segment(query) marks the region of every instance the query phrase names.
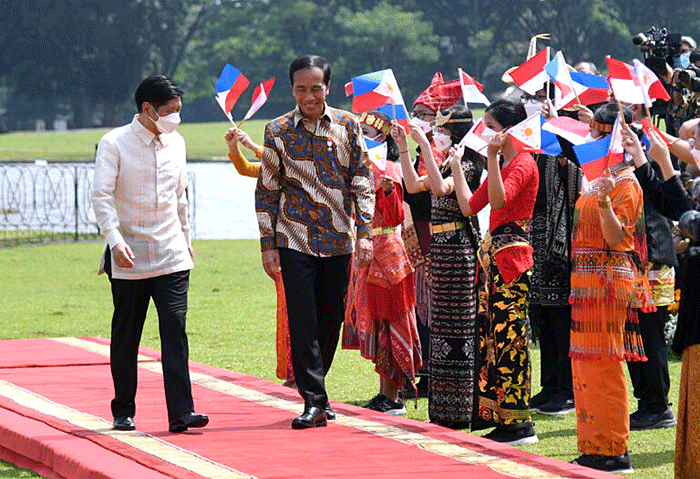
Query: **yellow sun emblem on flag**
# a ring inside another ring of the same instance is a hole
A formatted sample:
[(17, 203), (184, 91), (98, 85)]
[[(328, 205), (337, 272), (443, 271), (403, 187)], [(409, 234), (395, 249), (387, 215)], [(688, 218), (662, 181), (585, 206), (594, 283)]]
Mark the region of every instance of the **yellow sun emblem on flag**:
[(533, 129), (530, 127), (526, 127), (524, 131), (525, 136), (527, 136), (528, 137), (533, 135)]

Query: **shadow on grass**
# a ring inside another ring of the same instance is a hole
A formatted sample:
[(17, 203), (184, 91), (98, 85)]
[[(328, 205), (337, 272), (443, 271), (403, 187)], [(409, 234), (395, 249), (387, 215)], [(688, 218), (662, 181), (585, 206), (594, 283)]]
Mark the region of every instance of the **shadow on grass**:
[(656, 468), (665, 464), (673, 464), (675, 450), (669, 450), (654, 452), (648, 452), (636, 453), (632, 449), (630, 453), (631, 456), (632, 464), (635, 469), (643, 469)]
[(540, 439), (544, 439), (562, 437), (576, 437), (577, 432), (575, 428), (569, 429), (562, 429), (550, 431), (543, 431), (537, 430), (537, 424), (535, 427), (537, 434)]

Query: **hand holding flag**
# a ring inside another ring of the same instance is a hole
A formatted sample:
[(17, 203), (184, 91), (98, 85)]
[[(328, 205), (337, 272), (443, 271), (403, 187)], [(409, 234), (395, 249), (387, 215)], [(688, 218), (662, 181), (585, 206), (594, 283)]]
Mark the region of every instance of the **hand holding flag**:
[(216, 94), (215, 98), (233, 125), (231, 111), (233, 107), (242, 93), (248, 86), (250, 82), (239, 70), (229, 64), (226, 64), (216, 84)]

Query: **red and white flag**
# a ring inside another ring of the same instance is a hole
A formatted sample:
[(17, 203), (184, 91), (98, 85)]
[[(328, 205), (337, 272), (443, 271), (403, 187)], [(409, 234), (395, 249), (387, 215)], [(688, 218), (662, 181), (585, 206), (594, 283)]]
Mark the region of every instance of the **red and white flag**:
[(510, 73), (510, 76), (516, 84), (524, 91), (531, 95), (535, 95), (538, 90), (542, 89), (548, 80), (548, 76), (544, 69), (545, 65), (550, 62), (550, 51), (549, 47), (545, 47), (535, 55)]
[(252, 117), (264, 104), (268, 98), (275, 81), (274, 77), (267, 80), (256, 87), (253, 94), (251, 106), (249, 110), (246, 114), (243, 121), (245, 121)]
[(541, 132), (542, 116), (539, 111), (511, 128), (508, 133), (515, 148), (519, 153), (527, 152), (530, 153), (542, 153), (541, 142)]
[(487, 129), (483, 120), (483, 118), (479, 118), (468, 132), (462, 139), (459, 144), (465, 146), (478, 153), (484, 154), (484, 151), (488, 145), (491, 137), (484, 135)]
[(609, 74), (607, 78), (613, 92), (614, 97), (619, 101), (631, 104), (646, 104), (644, 89), (637, 73), (632, 66), (618, 60), (613, 59), (608, 55), (606, 58)]
[(608, 156), (607, 165), (611, 166), (616, 164), (623, 160), (625, 151), (622, 145), (622, 140), (621, 113), (618, 112), (618, 116), (617, 117), (611, 133), (611, 141)]
[(658, 99), (664, 101), (670, 101), (670, 97), (666, 89), (653, 71), (637, 59), (633, 59), (634, 68), (642, 85), (645, 98), (645, 103), (647, 107), (652, 107), (652, 100)]
[(458, 68), (459, 77), (465, 104), (472, 103), (482, 103), (488, 106), (491, 103), (483, 93), (483, 85), (474, 80), (474, 78), (467, 74), (460, 68)]

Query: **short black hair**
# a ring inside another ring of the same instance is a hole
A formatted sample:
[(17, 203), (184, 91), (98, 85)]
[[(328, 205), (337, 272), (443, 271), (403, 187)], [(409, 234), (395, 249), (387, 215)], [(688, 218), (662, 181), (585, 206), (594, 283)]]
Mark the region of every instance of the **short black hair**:
[(156, 109), (172, 100), (183, 96), (183, 92), (173, 80), (164, 75), (153, 75), (143, 80), (136, 90), (135, 95), (135, 101), (138, 113), (142, 113), (142, 104), (147, 101)]
[(516, 125), (526, 119), (527, 119), (527, 114), (523, 104), (521, 102), (503, 99), (501, 99), (492, 103), (485, 109), (485, 113), (488, 113), (504, 128)]
[(293, 85), (294, 81), (294, 74), (295, 72), (303, 69), (316, 67), (319, 68), (323, 71), (324, 78), (323, 80), (325, 85), (328, 86), (330, 81), (331, 73), (330, 65), (326, 61), (324, 58), (316, 55), (304, 55), (294, 60), (291, 64), (289, 70), (289, 74), (290, 84)]
[[(616, 102), (609, 102), (597, 109), (594, 114), (594, 120), (602, 124), (613, 125), (618, 117), (619, 107)], [(629, 124), (633, 121), (633, 113), (627, 106), (622, 106), (625, 121)]]

